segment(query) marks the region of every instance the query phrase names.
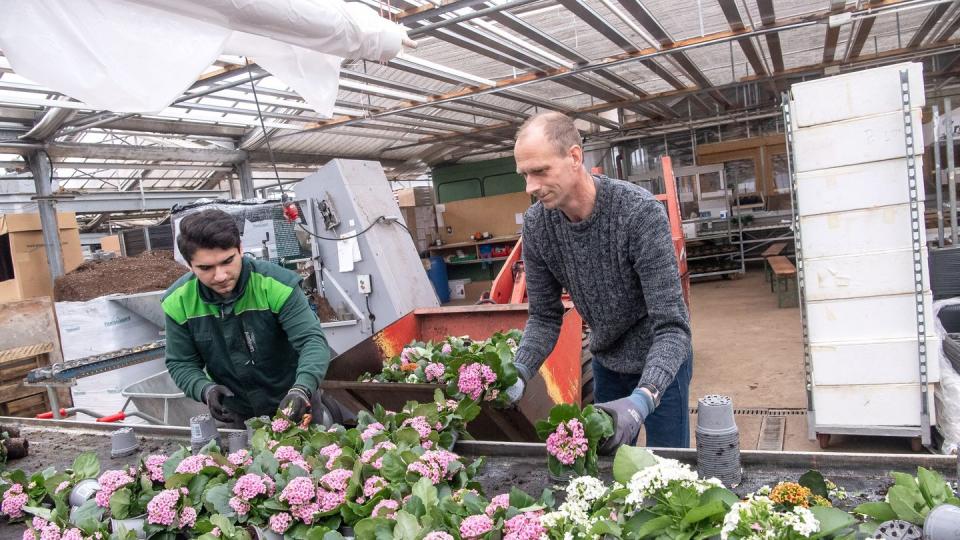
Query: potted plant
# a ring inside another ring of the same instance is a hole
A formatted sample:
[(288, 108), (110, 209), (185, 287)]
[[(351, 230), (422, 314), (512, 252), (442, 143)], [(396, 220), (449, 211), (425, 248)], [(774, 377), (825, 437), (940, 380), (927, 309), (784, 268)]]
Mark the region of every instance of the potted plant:
[(548, 459), (548, 467), (552, 480), (562, 481), (576, 475), (598, 475), (598, 460), (597, 449), (602, 440), (613, 435), (613, 422), (605, 412), (590, 405), (582, 409), (574, 404), (560, 404), (551, 409), (548, 419), (536, 423), (537, 435), (547, 443)]
[(146, 471), (133, 467), (127, 469), (109, 470), (100, 475), (98, 481), (100, 488), (95, 497), (96, 504), (102, 508), (110, 508), (111, 528), (115, 531), (122, 530), (134, 532), (137, 538), (146, 538), (145, 526), (147, 506), (154, 494), (153, 483)]

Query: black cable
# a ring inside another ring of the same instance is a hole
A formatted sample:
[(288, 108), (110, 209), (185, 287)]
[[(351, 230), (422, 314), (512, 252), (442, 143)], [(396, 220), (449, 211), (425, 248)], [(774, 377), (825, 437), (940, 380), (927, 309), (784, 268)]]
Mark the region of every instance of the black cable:
[(371, 224), (361, 231), (353, 235), (341, 237), (327, 237), (316, 234), (304, 227), (302, 223), (298, 221), (296, 223), (302, 230), (312, 237), (323, 240), (334, 241), (346, 240), (356, 238), (366, 233), (375, 225), (382, 222), (392, 222), (404, 228), (409, 233), (409, 229), (402, 223), (398, 220), (394, 218), (388, 219), (387, 216), (380, 216), (374, 220)]
[(286, 201), (286, 194), (280, 179), (274, 156), (270, 142), (270, 138), (266, 130), (260, 105), (257, 92), (255, 86), (250, 63), (249, 58), (244, 57), (247, 68), (249, 79), (258, 114), (258, 119), (260, 124), (267, 148), (269, 157), (281, 195), (281, 200)]
[(369, 304), (369, 294), (364, 295), (365, 299), (366, 310), (367, 312), (371, 327), (371, 334), (374, 334), (375, 332), (374, 322), (377, 317), (371, 312)]

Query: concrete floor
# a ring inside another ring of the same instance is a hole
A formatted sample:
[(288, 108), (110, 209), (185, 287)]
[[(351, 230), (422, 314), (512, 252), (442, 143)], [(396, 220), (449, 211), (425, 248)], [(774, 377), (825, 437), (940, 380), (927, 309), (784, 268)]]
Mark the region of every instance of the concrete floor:
[[(799, 308), (778, 308), (776, 297), (760, 270), (752, 270), (739, 279), (727, 280), (723, 279), (694, 283), (691, 290), (691, 314), (694, 354), (694, 371), (690, 391), (691, 407), (696, 407), (697, 398), (713, 393), (731, 396), (735, 409), (805, 409), (807, 405), (805, 390), (800, 315)], [(911, 451), (909, 438), (857, 437), (833, 435), (828, 451), (905, 453)], [(818, 444), (807, 439), (806, 415), (801, 414), (787, 415), (783, 450), (820, 451)], [(741, 449), (756, 449), (764, 413), (757, 411), (735, 417), (741, 433)], [(693, 434), (697, 417), (691, 416), (691, 442), (695, 440)]]

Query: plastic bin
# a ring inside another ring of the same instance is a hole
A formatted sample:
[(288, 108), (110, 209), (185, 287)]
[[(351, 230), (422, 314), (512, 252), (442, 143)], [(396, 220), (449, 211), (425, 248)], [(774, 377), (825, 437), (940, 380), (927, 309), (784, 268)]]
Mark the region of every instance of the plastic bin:
[(129, 399), (136, 408), (141, 412), (163, 421), (164, 425), (189, 426), (191, 418), (197, 415), (209, 413), (208, 407), (189, 398), (178, 388), (166, 370), (165, 370), (126, 386), (121, 392), (124, 397)]

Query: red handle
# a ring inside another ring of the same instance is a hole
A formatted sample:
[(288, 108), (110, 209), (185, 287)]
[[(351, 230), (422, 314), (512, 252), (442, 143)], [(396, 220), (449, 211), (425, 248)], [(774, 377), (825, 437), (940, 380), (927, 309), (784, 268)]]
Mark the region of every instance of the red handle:
[[(52, 411), (49, 411), (35, 415), (37, 419), (53, 419), (54, 416)], [(62, 407), (59, 411), (60, 417), (67, 417), (67, 410)]]
[(96, 419), (96, 422), (105, 422), (110, 423), (124, 420), (126, 416), (124, 412), (121, 411), (112, 415), (109, 415)]

